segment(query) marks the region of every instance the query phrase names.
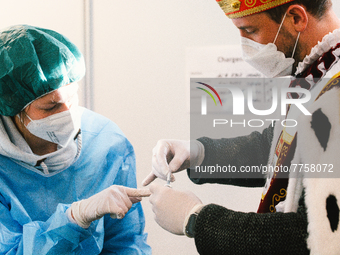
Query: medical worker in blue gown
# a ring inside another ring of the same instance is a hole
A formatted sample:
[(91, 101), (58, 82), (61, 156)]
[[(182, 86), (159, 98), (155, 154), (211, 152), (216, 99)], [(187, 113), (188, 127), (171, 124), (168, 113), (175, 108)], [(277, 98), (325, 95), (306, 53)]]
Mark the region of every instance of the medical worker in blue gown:
[(77, 81), (83, 77), (85, 70), (83, 57), (75, 45), (63, 36), (53, 31), (20, 24), (0, 31), (0, 254), (125, 254), (151, 254), (151, 250), (146, 241), (147, 234), (143, 233), (145, 223), (143, 211), (140, 203), (141, 197), (149, 195), (147, 190), (136, 189), (135, 158), (133, 148), (122, 132), (113, 122), (91, 111), (78, 106)]

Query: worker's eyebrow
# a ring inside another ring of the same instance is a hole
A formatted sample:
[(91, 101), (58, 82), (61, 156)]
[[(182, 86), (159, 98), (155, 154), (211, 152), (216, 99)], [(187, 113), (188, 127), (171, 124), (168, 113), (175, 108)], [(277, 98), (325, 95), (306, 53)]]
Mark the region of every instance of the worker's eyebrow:
[(236, 27), (241, 30), (245, 30), (250, 28), (254, 28), (256, 27), (250, 25), (248, 26), (244, 26)]

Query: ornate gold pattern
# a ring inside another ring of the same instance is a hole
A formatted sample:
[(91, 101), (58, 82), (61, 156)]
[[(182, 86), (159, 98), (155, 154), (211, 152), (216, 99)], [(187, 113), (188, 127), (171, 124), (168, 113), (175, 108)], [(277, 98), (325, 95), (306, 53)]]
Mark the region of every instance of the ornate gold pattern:
[(219, 1), (218, 3), (224, 12), (227, 13), (238, 11), (239, 11), (241, 6), (241, 2), (237, 0), (221, 0), (223, 1)]
[[(294, 0), (260, 0), (261, 3), (264, 3), (259, 6), (253, 8), (238, 12), (240, 9), (242, 3), (239, 1), (227, 0), (223, 0), (218, 2), (219, 5), (229, 18), (233, 19), (242, 17), (256, 13), (261, 12), (286, 3), (293, 1)], [(254, 7), (257, 0), (247, 0), (245, 1), (249, 4), (248, 2), (252, 3)], [(235, 2), (239, 2), (239, 7), (237, 8), (233, 8), (232, 3), (234, 3)], [(236, 12), (237, 13), (232, 13), (232, 12)]]
[(288, 133), (287, 132), (285, 127), (282, 134), (282, 136), (283, 140), (289, 144), (289, 146), (292, 142), (295, 136), (295, 135), (293, 136)]
[(338, 73), (334, 76), (331, 79), (325, 86), (322, 90), (318, 96), (315, 100), (315, 101), (319, 99), (319, 97), (323, 95), (326, 92), (332, 87), (335, 86), (339, 86), (340, 78), (340, 72)]
[(232, 9), (233, 7), (236, 11), (236, 9), (239, 10), (241, 5), (241, 2), (240, 1), (236, 1), (232, 3)]
[(256, 4), (256, 0), (245, 0), (245, 5), (248, 7), (252, 7)]
[(272, 206), (271, 204), (269, 208), (270, 212), (276, 212), (275, 203), (275, 201), (279, 202), (279, 201), (283, 199), (281, 198), (285, 198), (287, 193), (286, 189), (282, 188), (281, 190), (280, 188), (280, 194), (275, 194), (272, 199)]

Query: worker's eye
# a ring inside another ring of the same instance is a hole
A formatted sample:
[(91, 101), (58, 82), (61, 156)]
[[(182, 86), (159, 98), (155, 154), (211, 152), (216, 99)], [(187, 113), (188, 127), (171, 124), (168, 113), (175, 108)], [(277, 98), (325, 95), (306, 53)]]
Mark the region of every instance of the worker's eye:
[(43, 110), (49, 112), (47, 111), (51, 111), (55, 109), (56, 109), (58, 104), (53, 104), (55, 105), (51, 105), (47, 107), (42, 108)]
[(256, 30), (255, 28), (249, 28), (245, 29), (245, 32), (248, 34), (253, 34), (257, 31)]

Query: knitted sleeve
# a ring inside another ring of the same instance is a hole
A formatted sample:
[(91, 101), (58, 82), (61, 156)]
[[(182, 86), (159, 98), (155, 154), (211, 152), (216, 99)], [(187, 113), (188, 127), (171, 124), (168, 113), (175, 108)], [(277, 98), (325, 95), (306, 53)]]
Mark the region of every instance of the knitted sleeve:
[[(273, 138), (273, 132), (274, 128), (270, 126), (261, 133), (257, 132), (252, 132), (250, 135), (233, 138), (212, 139), (207, 137), (203, 137), (198, 139), (204, 146), (205, 150), (205, 158), (201, 165), (201, 166), (222, 165), (227, 165), (236, 166), (238, 170), (242, 166), (258, 166), (267, 164), (272, 140)], [(260, 187), (265, 185), (265, 178), (260, 172), (255, 178), (249, 179), (216, 179), (190, 178), (190, 170), (188, 170), (189, 177), (195, 184), (212, 183), (217, 183), (251, 187)]]
[(202, 255), (217, 255), (221, 254), (226, 255), (230, 254), (235, 255), (260, 255), (273, 254), (277, 255), (298, 254), (300, 255), (309, 254), (306, 243), (307, 233), (307, 220), (306, 209), (304, 203), (300, 205), (297, 213), (269, 213), (261, 214), (236, 212), (217, 205), (212, 204), (205, 206), (199, 214), (197, 218), (195, 230), (195, 241), (198, 252)]

